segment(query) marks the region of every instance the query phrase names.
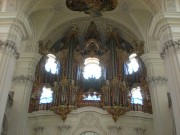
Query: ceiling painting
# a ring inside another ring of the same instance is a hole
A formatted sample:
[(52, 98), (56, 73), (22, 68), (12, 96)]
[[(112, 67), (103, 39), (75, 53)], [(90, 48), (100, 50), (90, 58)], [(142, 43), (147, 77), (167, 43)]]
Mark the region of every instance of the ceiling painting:
[(118, 3), (117, 0), (66, 0), (66, 4), (69, 9), (73, 11), (82, 11), (95, 17), (101, 16), (102, 14), (101, 12), (107, 11), (111, 11), (115, 9), (116, 8)]

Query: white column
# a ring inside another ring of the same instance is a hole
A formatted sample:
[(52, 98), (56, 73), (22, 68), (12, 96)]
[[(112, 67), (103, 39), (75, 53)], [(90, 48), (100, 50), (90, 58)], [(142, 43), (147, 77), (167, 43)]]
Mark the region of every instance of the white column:
[(17, 63), (16, 74), (14, 78), (13, 79), (14, 100), (12, 111), (11, 121), (9, 124), (8, 135), (24, 135), (26, 126), (28, 110), (31, 92), (33, 84), (34, 78), (35, 69), (37, 64), (38, 63), (41, 56), (39, 54), (35, 53), (23, 53), (25, 54), (21, 54), (21, 56)]
[(162, 59), (161, 59), (159, 54), (144, 54), (142, 57), (143, 60), (146, 66), (148, 75), (147, 80), (148, 81), (150, 90), (151, 98), (153, 112), (154, 128), (154, 134), (157, 135), (173, 135), (172, 118), (170, 114), (170, 110), (171, 111), (168, 106), (167, 90), (167, 86), (166, 84), (167, 80), (165, 74), (164, 65)]
[(162, 51), (161, 55), (164, 61), (167, 74), (168, 80), (168, 85), (171, 97), (172, 103), (172, 107), (173, 111), (174, 119), (176, 130), (176, 135), (180, 135), (180, 64), (179, 66), (180, 59), (179, 54), (180, 42), (178, 41), (168, 40), (164, 45), (163, 51)]
[[(16, 45), (14, 42), (8, 41), (0, 41), (0, 130), (1, 130), (3, 119), (6, 105), (8, 94), (11, 88), (12, 80), (12, 76), (14, 72), (15, 63), (17, 58), (19, 57), (19, 53), (17, 52)], [(1, 131), (0, 132), (1, 134)]]

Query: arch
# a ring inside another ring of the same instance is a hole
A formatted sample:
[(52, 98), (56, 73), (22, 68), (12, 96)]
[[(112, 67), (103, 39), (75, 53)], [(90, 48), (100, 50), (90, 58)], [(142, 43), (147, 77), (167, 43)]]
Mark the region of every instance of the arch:
[[(75, 16), (71, 17), (74, 19), (68, 20), (65, 17), (62, 23), (62, 20), (57, 22), (57, 23), (49, 28), (40, 38), (40, 40), (42, 40), (46, 41), (51, 40), (52, 42), (56, 42), (60, 37), (59, 35), (60, 35), (64, 34), (69, 27), (73, 27), (74, 25), (78, 25), (79, 22), (83, 22), (92, 21), (103, 23), (106, 22), (107, 25), (118, 28), (121, 32), (121, 36), (127, 41), (131, 43), (133, 41), (131, 40), (144, 41), (142, 34), (137, 28), (128, 23), (128, 21), (120, 17), (118, 19), (117, 16), (109, 15), (107, 15), (101, 18), (95, 19), (91, 17), (83, 17), (85, 18)], [(111, 19), (107, 18), (110, 17), (111, 17)]]
[(73, 133), (71, 134), (74, 135), (80, 135), (85, 132), (89, 131), (90, 132), (94, 132), (98, 134), (99, 135), (107, 135), (107, 133), (101, 129), (100, 129), (93, 127), (94, 128), (90, 127), (92, 128), (86, 128), (80, 129)]

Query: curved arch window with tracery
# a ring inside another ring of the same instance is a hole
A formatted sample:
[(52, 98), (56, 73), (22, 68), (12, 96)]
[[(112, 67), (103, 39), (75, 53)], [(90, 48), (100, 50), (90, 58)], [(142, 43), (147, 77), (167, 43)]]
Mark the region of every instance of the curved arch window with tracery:
[[(37, 66), (35, 76), (35, 81), (33, 86), (29, 109), (29, 112), (41, 110), (52, 110), (61, 115), (65, 108), (67, 113), (62, 115), (62, 119), (65, 120), (68, 113), (73, 109), (88, 106), (93, 106), (105, 109), (111, 114), (115, 116), (114, 111), (120, 116), (130, 110), (152, 113), (149, 88), (146, 79), (146, 69), (144, 64), (140, 57), (143, 52), (143, 43), (130, 44), (119, 36), (121, 35), (116, 31), (112, 31), (108, 33), (107, 37), (102, 39), (95, 23), (96, 22), (91, 22), (87, 28), (86, 33), (83, 40), (78, 38), (80, 37), (78, 29), (74, 28), (67, 34), (56, 42), (48, 47), (44, 43), (40, 42), (39, 47), (40, 52), (43, 56)], [(113, 117), (116, 122), (118, 117)]]

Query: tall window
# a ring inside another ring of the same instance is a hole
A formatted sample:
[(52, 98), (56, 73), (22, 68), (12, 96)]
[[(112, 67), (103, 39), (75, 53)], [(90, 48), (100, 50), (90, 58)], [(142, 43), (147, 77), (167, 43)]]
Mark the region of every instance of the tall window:
[(85, 64), (84, 71), (83, 75), (85, 79), (92, 78), (99, 79), (101, 76), (101, 67), (99, 66), (100, 62), (99, 64), (99, 59), (95, 58), (94, 58), (88, 57), (90, 58), (85, 59), (84, 66)]
[(42, 93), (40, 99), (40, 104), (45, 103), (51, 103), (53, 99), (52, 95), (53, 91), (52, 92), (51, 88), (48, 88), (44, 86), (42, 89)]
[(131, 74), (138, 71), (139, 67), (138, 60), (136, 58), (137, 55), (138, 54), (134, 53), (129, 56), (129, 60), (126, 67), (127, 69), (126, 70), (126, 74)]
[(142, 102), (142, 98), (141, 89), (138, 85), (138, 87), (132, 89), (131, 92), (132, 96), (131, 99), (131, 103), (136, 104), (142, 104), (140, 105), (144, 104)]
[(51, 72), (53, 74), (58, 74), (58, 65), (56, 61), (56, 57), (52, 54), (48, 54), (47, 56), (48, 58), (45, 65), (45, 68), (47, 72)]

